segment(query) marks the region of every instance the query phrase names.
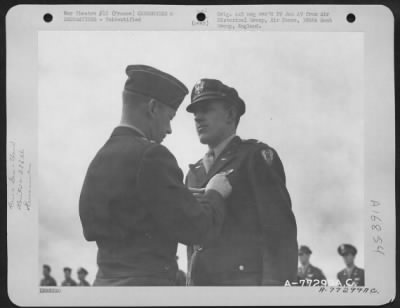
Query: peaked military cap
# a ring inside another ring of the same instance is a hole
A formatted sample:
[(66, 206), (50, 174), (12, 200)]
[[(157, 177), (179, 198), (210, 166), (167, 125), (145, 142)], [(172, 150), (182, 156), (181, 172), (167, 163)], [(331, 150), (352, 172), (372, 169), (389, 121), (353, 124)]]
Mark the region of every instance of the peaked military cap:
[(69, 267), (64, 267), (63, 271), (66, 272), (67, 271), (71, 272), (71, 268)]
[(128, 76), (124, 89), (125, 91), (139, 94), (159, 101), (171, 107), (176, 111), (189, 92), (186, 86), (176, 78), (155, 68), (145, 65), (129, 65), (126, 69), (126, 73)]
[(88, 274), (88, 272), (85, 268), (81, 267), (82, 268), (79, 268), (77, 272), (80, 273), (82, 273), (86, 275)]
[(310, 248), (307, 246), (304, 245), (300, 246), (299, 250), (299, 254), (311, 254), (312, 252)]
[(343, 244), (338, 247), (338, 251), (339, 255), (343, 256), (349, 254), (356, 255), (357, 253), (357, 248), (350, 244)]
[(191, 102), (186, 109), (189, 113), (194, 111), (194, 106), (200, 103), (205, 102), (211, 100), (223, 100), (229, 103), (236, 105), (239, 113), (242, 116), (245, 112), (245, 104), (243, 100), (239, 97), (238, 93), (235, 89), (224, 84), (220, 81), (215, 79), (202, 79), (196, 83), (192, 90), (191, 95)]

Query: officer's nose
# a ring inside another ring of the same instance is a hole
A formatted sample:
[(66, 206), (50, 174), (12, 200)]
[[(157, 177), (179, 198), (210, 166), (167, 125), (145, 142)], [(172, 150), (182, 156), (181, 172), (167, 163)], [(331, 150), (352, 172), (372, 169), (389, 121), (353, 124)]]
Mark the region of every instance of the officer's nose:
[(168, 122), (167, 129), (166, 130), (166, 134), (171, 134), (172, 132), (171, 122)]
[(204, 112), (198, 111), (197, 110), (194, 114), (194, 119), (196, 123), (198, 123), (204, 121)]

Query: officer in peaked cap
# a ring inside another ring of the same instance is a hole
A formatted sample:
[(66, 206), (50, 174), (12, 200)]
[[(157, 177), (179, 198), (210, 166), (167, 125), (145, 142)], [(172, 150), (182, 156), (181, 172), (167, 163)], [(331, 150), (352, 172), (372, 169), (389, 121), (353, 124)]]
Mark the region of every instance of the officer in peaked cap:
[(90, 286), (89, 282), (86, 279), (87, 274), (88, 276), (88, 271), (84, 268), (82, 267), (78, 269), (77, 273), (79, 281), (78, 286)]
[(347, 267), (341, 271), (337, 274), (337, 278), (342, 286), (365, 286), (365, 275), (363, 269), (356, 266), (354, 262), (357, 251), (356, 247), (350, 244), (343, 244), (338, 247), (338, 251), (339, 255), (343, 257), (344, 262)]
[(142, 65), (129, 65), (126, 70), (128, 76), (123, 93), (122, 115), (120, 125), (115, 128), (107, 142), (98, 152), (89, 166), (80, 195), (79, 210), (84, 236), (88, 241), (96, 241), (98, 248), (97, 260), (98, 271), (93, 285), (98, 286), (141, 285), (175, 285), (177, 269), (176, 254), (178, 242), (189, 244), (206, 241), (217, 236), (225, 213), (225, 199), (231, 193), (231, 186), (226, 176), (221, 174), (216, 175), (206, 187), (206, 198), (200, 203), (183, 184), (183, 174), (171, 152), (161, 144), (166, 135), (172, 133), (170, 123), (188, 91), (184, 84), (174, 77), (153, 67)]
[(289, 194), (285, 184), (285, 175), (282, 163), (276, 151), (266, 144), (253, 139), (244, 140), (235, 134), (240, 118), (246, 111), (245, 103), (235, 89), (215, 79), (202, 79), (192, 88), (191, 101), (186, 110), (193, 114), (197, 132), (201, 143), (208, 145), (208, 150), (204, 157), (191, 165), (185, 183), (195, 194), (201, 200), (201, 188), (206, 187), (213, 176), (221, 171), (226, 173), (232, 186), (232, 194), (227, 200), (226, 216), (222, 228), (221, 235), (213, 241), (203, 242), (188, 247), (188, 285), (214, 286), (219, 285), (284, 285), (286, 281), (295, 282), (297, 278), (297, 228)]
[(221, 100), (236, 107), (238, 113), (238, 117), (242, 116), (245, 112), (246, 109), (244, 101), (239, 97), (238, 93), (235, 89), (224, 84), (220, 81), (215, 79), (201, 79), (194, 87), (191, 94), (191, 103), (187, 106), (187, 111), (193, 113), (197, 105), (202, 102), (206, 103), (212, 100)]
[(299, 252), (299, 256), (302, 255), (311, 255), (312, 253), (311, 249), (307, 246), (303, 245), (301, 247), (300, 245)]
[(321, 269), (315, 266), (310, 263), (310, 257), (312, 253), (311, 249), (307, 246), (303, 245), (299, 247), (299, 254), (298, 252), (300, 265), (298, 269), (297, 277), (298, 281), (298, 285), (305, 286), (317, 286), (326, 284), (326, 278)]

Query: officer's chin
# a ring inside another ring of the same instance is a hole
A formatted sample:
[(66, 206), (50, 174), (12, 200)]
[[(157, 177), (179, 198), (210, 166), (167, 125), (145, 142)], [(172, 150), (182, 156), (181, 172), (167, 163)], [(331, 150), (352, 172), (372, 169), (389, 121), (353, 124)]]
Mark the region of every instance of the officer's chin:
[(207, 135), (200, 133), (198, 134), (200, 142), (200, 143), (204, 144), (208, 144), (209, 139)]
[(164, 138), (153, 138), (152, 141), (158, 144), (161, 144)]

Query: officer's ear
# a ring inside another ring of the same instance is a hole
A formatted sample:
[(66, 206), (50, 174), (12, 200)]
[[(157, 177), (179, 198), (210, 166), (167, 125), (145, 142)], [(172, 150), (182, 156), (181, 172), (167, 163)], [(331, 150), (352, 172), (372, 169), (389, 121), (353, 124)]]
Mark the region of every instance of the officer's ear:
[(154, 118), (156, 116), (157, 110), (159, 107), (157, 101), (153, 99), (150, 99), (147, 103), (147, 112), (150, 118)]
[(227, 109), (228, 113), (228, 117), (229, 123), (233, 123), (237, 128), (239, 118), (237, 109), (233, 106), (229, 106)]

